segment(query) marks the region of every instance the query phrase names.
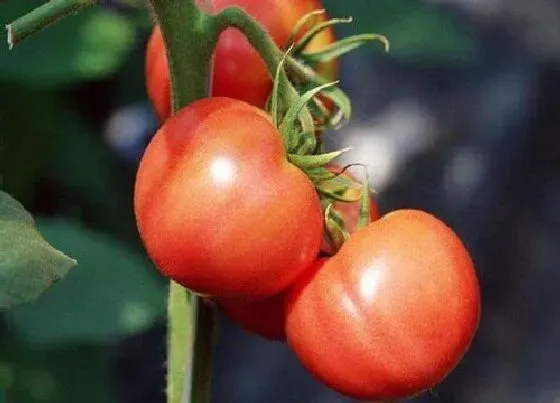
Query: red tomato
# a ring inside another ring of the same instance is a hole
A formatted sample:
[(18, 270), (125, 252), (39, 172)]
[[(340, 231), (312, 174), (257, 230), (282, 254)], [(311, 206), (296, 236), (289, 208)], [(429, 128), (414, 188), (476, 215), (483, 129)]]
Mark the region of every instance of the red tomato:
[[(360, 202), (346, 202), (334, 201), (333, 207), (343, 220), (347, 230), (351, 233), (356, 232), (356, 226), (359, 216), (360, 206)], [(371, 197), (370, 206), (370, 221), (375, 221), (381, 216), (376, 202)], [(321, 247), (321, 251), (329, 255), (333, 253), (332, 247), (325, 237)], [(342, 167), (332, 164), (327, 168), (334, 173), (339, 173), (342, 171)], [(348, 177), (354, 181), (358, 180), (354, 176), (347, 172), (341, 173), (341, 175)]]
[(134, 206), (139, 231), (148, 252), (163, 274), (198, 293), (221, 297), (261, 298), (273, 295), (284, 289), (313, 262), (319, 250), (323, 230), (320, 203), (312, 183), (301, 170), (287, 161), (281, 137), (265, 112), (240, 101), (224, 98), (208, 98), (189, 105), (162, 126), (146, 149), (137, 173), (134, 198)]
[[(221, 34), (215, 52), (212, 96), (228, 97), (242, 100), (263, 109), (273, 86), (265, 64), (241, 32), (233, 28), (229, 28)], [(297, 21), (310, 11), (323, 8), (319, 0), (276, 0), (272, 1), (254, 0), (211, 0), (214, 11), (218, 12), (226, 7), (235, 5), (243, 8), (265, 28), (279, 47), (284, 47)], [(161, 31), (156, 25), (148, 42), (146, 56), (146, 76), (148, 96), (152, 102), (161, 121), (167, 119), (171, 112), (170, 89), (168, 68)], [(309, 45), (306, 51), (317, 51), (334, 42), (333, 30), (327, 29), (317, 36)], [(336, 60), (317, 67), (319, 73), (330, 80), (334, 80), (339, 72)]]
[(400, 210), (388, 214), (352, 235), (335, 256), (326, 261), (320, 269), (298, 281), (287, 298), (286, 313), (286, 334), (288, 342), (302, 362), (315, 376), (340, 393), (359, 399), (397, 399), (412, 396), (437, 384), (456, 366), (471, 343), (479, 321), (480, 307), (479, 287), (471, 258), (462, 243), (450, 228), (428, 213), (412, 210)]
[(268, 298), (256, 301), (252, 301), (248, 302), (243, 300), (229, 299), (222, 299), (216, 302), (224, 314), (242, 328), (250, 332), (274, 341), (285, 341), (284, 320), (284, 303), (285, 293), (280, 293)]
[(170, 116), (172, 107), (171, 102), (171, 85), (169, 75), (169, 70), (163, 42), (163, 38), (160, 29), (156, 25), (148, 41), (146, 52), (145, 72), (147, 93), (150, 100), (160, 121), (163, 122)]

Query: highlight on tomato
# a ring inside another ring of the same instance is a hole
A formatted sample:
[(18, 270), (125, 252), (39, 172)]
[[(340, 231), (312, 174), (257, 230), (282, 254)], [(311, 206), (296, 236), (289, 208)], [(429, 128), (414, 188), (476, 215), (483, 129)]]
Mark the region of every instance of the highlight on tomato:
[(226, 98), (207, 98), (193, 103), (181, 110), (161, 127), (148, 146), (137, 170), (134, 198), (134, 210), (140, 234), (149, 255), (163, 274), (197, 293), (210, 296), (255, 299), (273, 295), (288, 287), (316, 259), (322, 239), (323, 221), (320, 203), (313, 184), (299, 168), (288, 162), (281, 136), (266, 113), (244, 102)]
[(288, 295), (286, 301), (286, 335), (288, 343), (306, 368), (316, 377), (330, 387), (345, 395), (359, 399), (379, 400), (411, 397), (436, 385), (456, 366), (470, 345), (478, 325), (480, 312), (480, 299), (478, 282), (471, 258), (460, 240), (453, 231), (442, 222), (428, 213), (415, 210), (398, 210), (388, 214), (353, 234), (334, 257), (321, 261), (322, 266), (299, 279)]
[[(228, 28), (221, 35), (215, 50), (212, 96), (229, 97), (245, 101), (263, 109), (272, 89), (272, 80), (263, 61), (241, 32), (234, 28)], [(213, 11), (218, 12), (229, 6), (240, 6), (264, 27), (278, 46), (283, 49), (289, 39), (294, 27), (301, 17), (312, 11), (324, 8), (319, 0), (211, 0)], [(145, 72), (147, 92), (160, 120), (164, 121), (171, 115), (170, 84), (168, 65), (162, 35), (159, 27), (155, 26), (147, 44)], [(335, 41), (333, 31), (329, 28), (316, 35), (303, 52), (313, 52), (323, 49)], [(330, 81), (334, 80), (338, 74), (338, 66), (336, 60), (317, 65), (316, 71)], [(327, 15), (318, 16), (320, 21), (327, 20)], [(296, 39), (306, 33), (304, 28)]]

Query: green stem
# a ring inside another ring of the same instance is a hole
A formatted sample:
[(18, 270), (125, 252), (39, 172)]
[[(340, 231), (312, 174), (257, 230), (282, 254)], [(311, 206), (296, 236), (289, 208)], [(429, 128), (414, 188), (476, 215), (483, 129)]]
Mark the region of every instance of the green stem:
[(183, 400), (185, 377), (187, 370), (191, 371), (191, 363), (189, 359), (193, 345), (192, 346), (193, 336), (190, 325), (195, 319), (191, 311), (193, 300), (192, 296), (185, 292), (184, 288), (171, 280), (168, 303), (168, 352), (167, 375), (167, 401), (181, 403)]
[(168, 304), (169, 323), (168, 328), (168, 364), (167, 387), (167, 402), (182, 403), (186, 395), (188, 402), (205, 403), (210, 402), (211, 382), (211, 363), (215, 324), (213, 307), (202, 299), (188, 292), (180, 285), (171, 280)]
[(97, 0), (52, 0), (34, 9), (29, 13), (19, 18), (7, 25), (8, 35), (8, 44), (10, 49), (17, 44), (26, 38), (35, 33), (69, 15), (73, 14), (82, 9), (96, 4)]
[(149, 0), (152, 9), (157, 23), (161, 29), (165, 45), (170, 71), (173, 107), (174, 111), (178, 110), (194, 101), (208, 96), (208, 91), (211, 75), (210, 62), (213, 51), (218, 39), (211, 24), (212, 18), (197, 7), (194, 0)]
[[(211, 358), (214, 336), (214, 313), (213, 308), (178, 284), (171, 282), (168, 306), (168, 360), (167, 403), (183, 403), (184, 399), (190, 403), (210, 403)], [(219, 36), (212, 23), (213, 19), (198, 8), (194, 0), (148, 0), (163, 35), (170, 72), (173, 108), (175, 112), (193, 102), (208, 96), (210, 91), (211, 63), (212, 54)]]

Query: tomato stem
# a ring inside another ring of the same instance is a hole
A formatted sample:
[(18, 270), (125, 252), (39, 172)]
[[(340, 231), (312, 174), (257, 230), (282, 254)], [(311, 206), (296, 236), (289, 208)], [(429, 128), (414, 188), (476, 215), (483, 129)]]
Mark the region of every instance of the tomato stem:
[(198, 8), (194, 0), (148, 0), (153, 11), (157, 23), (161, 29), (169, 65), (170, 73), (173, 111), (176, 111), (196, 100), (207, 97), (211, 74), (210, 66), (212, 54), (218, 39), (211, 24), (212, 20), (210, 16)]
[(168, 304), (169, 323), (168, 328), (168, 363), (167, 386), (167, 403), (183, 403), (186, 396), (189, 403), (209, 403), (211, 394), (211, 363), (215, 323), (213, 307), (202, 299), (189, 292), (183, 287), (171, 280)]
[[(202, 299), (190, 293), (180, 285), (171, 281), (168, 305), (168, 358), (167, 403), (209, 403), (211, 391), (211, 359), (214, 336), (215, 321), (213, 308)], [(170, 72), (173, 111), (176, 111), (199, 99), (209, 96), (210, 91), (211, 65), (212, 54), (219, 36), (214, 26), (212, 17), (197, 7), (194, 0), (148, 0), (163, 35)]]
[(18, 18), (6, 26), (8, 33), (7, 39), (10, 50), (17, 44), (28, 37), (65, 17), (73, 14), (82, 9), (96, 4), (98, 0), (51, 0), (28, 13)]
[(195, 319), (191, 308), (193, 304), (193, 300), (192, 295), (186, 293), (184, 288), (171, 280), (168, 303), (168, 351), (167, 374), (167, 403), (179, 403), (183, 401), (185, 381), (188, 372), (192, 372), (192, 360), (191, 351), (193, 347), (193, 336), (190, 325)]

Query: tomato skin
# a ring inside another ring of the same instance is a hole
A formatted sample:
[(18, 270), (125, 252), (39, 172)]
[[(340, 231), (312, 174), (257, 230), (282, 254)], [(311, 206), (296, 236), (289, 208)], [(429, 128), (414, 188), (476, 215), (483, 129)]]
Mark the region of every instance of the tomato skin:
[[(212, 96), (228, 97), (242, 100), (263, 109), (272, 88), (272, 82), (264, 62), (250, 44), (242, 33), (234, 28), (228, 28), (221, 35), (215, 50)], [(276, 0), (272, 1), (252, 0), (211, 0), (213, 11), (218, 12), (227, 7), (235, 5), (243, 8), (265, 28), (279, 47), (284, 47), (297, 21), (308, 12), (323, 8), (319, 0)], [(147, 92), (161, 121), (165, 121), (171, 114), (170, 87), (167, 59), (165, 53), (162, 35), (159, 27), (155, 26), (148, 42), (146, 56), (146, 76)], [(307, 47), (305, 51), (317, 51), (334, 42), (335, 38), (332, 29), (327, 29), (317, 36)], [(329, 80), (334, 80), (338, 74), (338, 65), (335, 60), (318, 66), (317, 71)]]
[[(256, 301), (247, 301), (235, 299), (223, 299), (217, 302), (218, 307), (219, 306), (225, 315), (239, 326), (249, 332), (274, 341), (280, 341), (284, 342), (286, 339), (284, 327), (284, 304), (286, 291), (268, 298)], [(336, 201), (332, 204), (340, 215), (344, 222), (348, 231), (352, 233), (356, 231), (356, 225), (359, 214), (360, 202), (352, 202), (348, 203)], [(374, 221), (380, 217), (379, 209), (373, 198), (371, 198), (370, 207), (370, 220)], [(334, 253), (331, 246), (324, 237), (321, 247), (321, 252), (329, 255)], [(337, 164), (330, 164), (327, 168), (334, 173), (339, 173), (344, 169)], [(347, 171), (341, 174), (355, 180), (357, 179)], [(309, 271), (314, 272), (314, 268)]]
[(217, 301), (217, 305), (228, 318), (247, 331), (253, 333), (270, 340), (284, 342), (286, 339), (284, 328), (284, 305), (285, 293), (283, 292), (270, 297), (256, 301), (249, 301), (233, 299), (222, 299)]
[(320, 203), (312, 183), (301, 170), (287, 161), (281, 137), (265, 112), (240, 101), (224, 98), (208, 98), (190, 104), (162, 126), (148, 146), (139, 166), (135, 185), (134, 206), (139, 232), (149, 255), (163, 274), (200, 294), (220, 297), (263, 298), (280, 292), (313, 262), (319, 250), (323, 230)]
[(340, 393), (359, 399), (397, 399), (413, 396), (439, 383), (458, 363), (470, 345), (478, 325), (480, 310), (479, 286), (470, 256), (457, 236), (443, 223), (428, 213), (414, 210), (399, 210), (388, 214), (352, 235), (335, 256), (324, 262), (323, 266), (314, 273), (299, 280), (287, 297), (286, 310), (286, 333), (288, 342), (304, 365), (319, 379)]

